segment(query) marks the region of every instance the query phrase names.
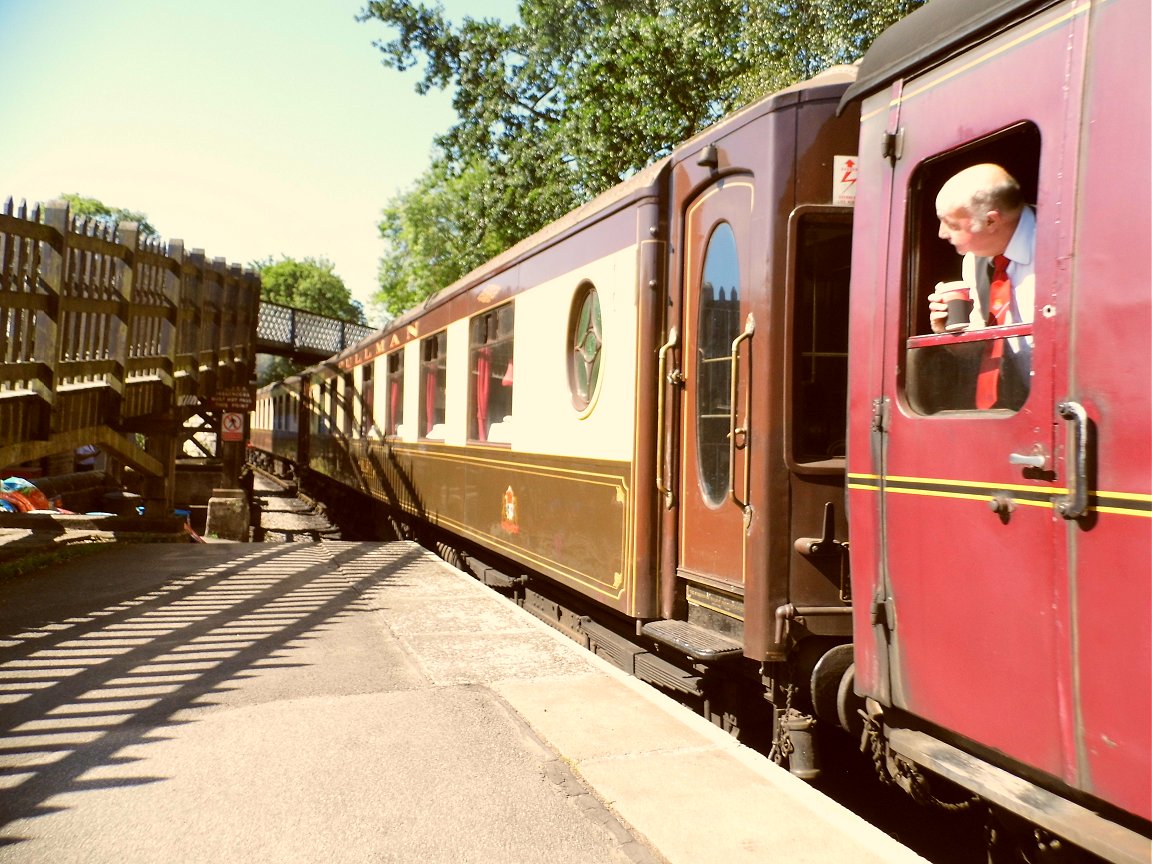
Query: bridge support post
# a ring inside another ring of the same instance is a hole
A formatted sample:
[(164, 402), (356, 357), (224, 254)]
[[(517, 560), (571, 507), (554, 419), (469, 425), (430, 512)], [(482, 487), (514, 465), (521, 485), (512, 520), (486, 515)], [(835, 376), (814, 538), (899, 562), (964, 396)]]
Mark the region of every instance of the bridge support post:
[(167, 516), (172, 512), (174, 504), (175, 470), (178, 437), (173, 430), (164, 430), (148, 435), (146, 439), (145, 452), (157, 459), (164, 468), (163, 475), (150, 475), (145, 477), (143, 490), (144, 508), (145, 516)]

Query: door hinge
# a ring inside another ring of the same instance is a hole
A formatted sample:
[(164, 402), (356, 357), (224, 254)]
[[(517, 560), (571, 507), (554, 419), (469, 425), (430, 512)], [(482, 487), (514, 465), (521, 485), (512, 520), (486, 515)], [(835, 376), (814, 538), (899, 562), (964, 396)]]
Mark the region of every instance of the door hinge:
[(879, 625), (885, 628), (889, 632), (894, 631), (896, 626), (896, 616), (894, 602), (893, 598), (890, 597), (886, 598), (878, 598), (874, 599), (871, 607), (871, 618), (873, 625)]
[(904, 131), (902, 127), (893, 132), (887, 132), (883, 133), (881, 143), (882, 157), (890, 160), (893, 164), (901, 158), (903, 153), (904, 137)]
[(882, 432), (886, 432), (888, 428), (889, 414), (889, 401), (887, 397), (880, 397), (872, 400), (872, 418), (871, 423), (873, 431)]

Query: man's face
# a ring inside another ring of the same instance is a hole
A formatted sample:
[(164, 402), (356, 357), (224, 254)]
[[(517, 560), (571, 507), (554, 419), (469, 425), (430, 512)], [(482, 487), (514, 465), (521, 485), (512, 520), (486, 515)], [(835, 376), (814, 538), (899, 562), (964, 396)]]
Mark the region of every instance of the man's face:
[(936, 211), (940, 224), (939, 237), (951, 243), (958, 254), (963, 255), (973, 251), (973, 243), (979, 232), (972, 231), (972, 220), (967, 210), (962, 207), (947, 207)]
[(951, 243), (959, 255), (972, 253), (978, 256), (989, 257), (1003, 253), (1006, 242), (1000, 235), (1002, 234), (999, 213), (991, 210), (984, 221), (978, 222), (971, 217), (967, 209), (961, 205), (942, 205), (938, 201), (937, 214), (940, 224), (939, 237)]

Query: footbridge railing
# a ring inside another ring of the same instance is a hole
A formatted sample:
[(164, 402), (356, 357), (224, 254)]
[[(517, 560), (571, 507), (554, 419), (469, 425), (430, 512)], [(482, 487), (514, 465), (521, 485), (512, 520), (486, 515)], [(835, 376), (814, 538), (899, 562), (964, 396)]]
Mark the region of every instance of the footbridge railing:
[(328, 358), (355, 344), (373, 333), (374, 328), (274, 303), (261, 302), (257, 325), (257, 350), (261, 353), (284, 355), (300, 362), (314, 362)]

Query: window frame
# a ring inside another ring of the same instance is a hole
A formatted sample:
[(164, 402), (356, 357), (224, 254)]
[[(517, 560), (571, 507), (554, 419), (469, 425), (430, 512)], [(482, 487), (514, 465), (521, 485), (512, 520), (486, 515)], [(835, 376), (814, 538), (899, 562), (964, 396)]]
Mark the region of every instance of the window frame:
[(400, 435), (400, 426), (404, 423), (405, 373), (405, 347), (402, 346), (385, 355), (385, 373), (386, 395), (384, 437), (396, 437)]
[[(420, 340), (420, 383), (417, 436), (420, 440), (441, 441), (446, 439), (447, 395), (447, 376), (448, 330), (444, 328)], [(437, 435), (431, 434), (438, 429), (446, 430)], [(432, 404), (428, 403), (432, 396)]]
[[(798, 411), (799, 399), (797, 389), (799, 353), (801, 338), (798, 332), (800, 293), (798, 282), (801, 254), (800, 242), (803, 236), (803, 226), (807, 223), (842, 224), (848, 227), (850, 241), (854, 212), (854, 207), (842, 205), (806, 204), (795, 208), (789, 216), (786, 273), (787, 288), (785, 310), (786, 321), (784, 422), (785, 460), (789, 470), (797, 473), (816, 474), (837, 474), (845, 471), (846, 455), (829, 455), (823, 459), (800, 458), (797, 452), (797, 441), (799, 420)], [(845, 370), (844, 397), (840, 412), (843, 424), (842, 435), (846, 447), (847, 433), (848, 391), (847, 376), (848, 364), (849, 302), (851, 262), (851, 248), (849, 244), (848, 275), (844, 287), (842, 308), (844, 315), (844, 350), (835, 354), (843, 358)], [(808, 354), (813, 358), (828, 354), (814, 349)]]
[[(939, 222), (935, 210), (935, 198), (943, 181), (966, 166), (986, 162), (1000, 163), (1020, 184), (1025, 202), (1036, 208), (1043, 143), (1040, 127), (1031, 120), (1021, 120), (964, 144), (922, 160), (909, 173), (902, 260), (901, 329), (898, 351), (898, 394), (907, 413), (918, 418), (948, 417), (960, 414), (994, 417), (1014, 416), (1033, 399), (1029, 381), (1018, 407), (976, 408), (975, 403), (976, 371), (983, 351), (993, 340), (1032, 339), (1033, 323), (1004, 324), (955, 333), (933, 333), (929, 324), (927, 296), (938, 282), (959, 279), (963, 260), (939, 235)], [(934, 388), (919, 383), (952, 374), (954, 386)], [(959, 398), (954, 391), (957, 385), (966, 388)], [(940, 407), (933, 406), (933, 397), (941, 401)], [(1039, 306), (1033, 310), (1034, 316), (1041, 313)], [(954, 396), (956, 405), (945, 401)]]
[[(493, 446), (510, 446), (511, 442), (506, 440), (492, 440), (492, 429), (513, 416), (514, 402), (515, 302), (508, 302), (471, 316), (468, 325), (468, 361), (469, 379), (467, 416), (468, 426), (467, 440), (471, 443)], [(496, 419), (493, 410), (506, 402), (507, 410)], [(482, 426), (479, 400), (482, 393), (486, 394)], [(482, 363), (487, 379), (487, 388), (481, 386)], [(499, 383), (492, 384), (495, 377)]]
[[(567, 348), (568, 356), (567, 367), (570, 396), (573, 408), (583, 416), (587, 416), (597, 401), (604, 375), (604, 320), (599, 290), (591, 280), (583, 280), (575, 290), (570, 308), (567, 332)], [(597, 343), (594, 360), (590, 367), (592, 371), (587, 387), (587, 395), (581, 393), (579, 367), (580, 363), (586, 363), (585, 356), (581, 350), (588, 330), (577, 332), (581, 325), (583, 310), (590, 297), (594, 301), (595, 314), (588, 323), (599, 320), (591, 329), (596, 335)]]

